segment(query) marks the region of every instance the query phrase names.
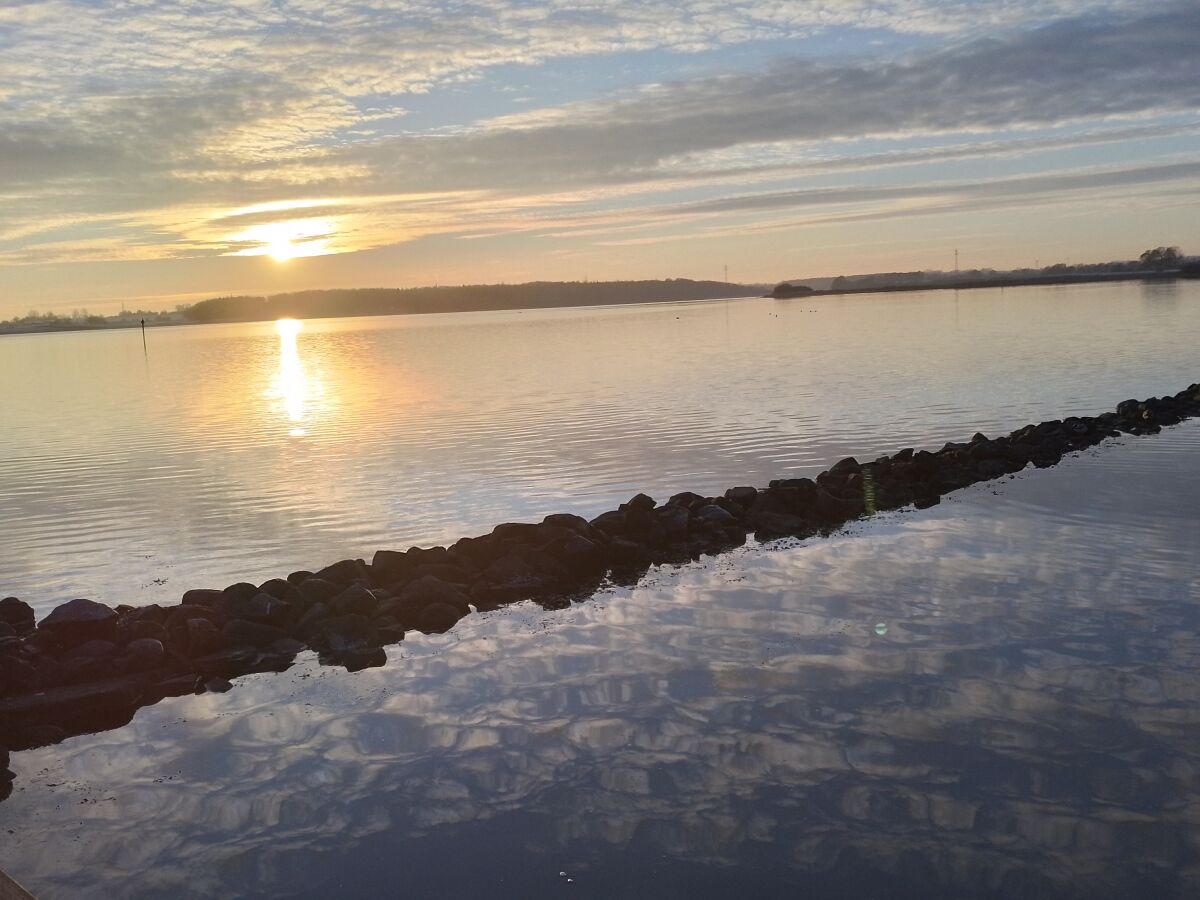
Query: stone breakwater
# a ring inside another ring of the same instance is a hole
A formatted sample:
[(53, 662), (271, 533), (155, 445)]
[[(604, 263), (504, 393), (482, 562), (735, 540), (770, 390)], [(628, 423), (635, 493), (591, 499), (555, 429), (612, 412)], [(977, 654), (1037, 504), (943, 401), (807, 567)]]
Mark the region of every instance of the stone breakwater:
[(686, 562), (742, 544), (750, 533), (760, 540), (827, 533), (875, 511), (935, 505), (945, 493), (1033, 466), (1051, 467), (1065, 455), (1123, 433), (1146, 435), (1200, 413), (1200, 383), (1172, 396), (1120, 403), (1114, 412), (1042, 422), (993, 439), (977, 433), (965, 443), (948, 443), (936, 452), (905, 450), (867, 462), (845, 458), (815, 478), (778, 479), (765, 488), (733, 487), (717, 498), (681, 492), (660, 505), (644, 493), (590, 520), (571, 514), (552, 514), (539, 523), (505, 523), (483, 536), (462, 538), (450, 546), (377, 551), (371, 561), (347, 558), (314, 572), (300, 571), (256, 585), (242, 582), (224, 588), (188, 590), (176, 606), (109, 606), (86, 599), (71, 600), (37, 622), (32, 607), (15, 597), (0, 600), (0, 797), (5, 793), (7, 750), (19, 750), (126, 724), (138, 708), (171, 696), (229, 689), (228, 678), (253, 672), (287, 669), (301, 650), (314, 649), (322, 662), (354, 671), (386, 662), (384, 647), (402, 640), (407, 632), (442, 633), (468, 614), (528, 599), (552, 609), (592, 594), (605, 580), (632, 585), (654, 564)]

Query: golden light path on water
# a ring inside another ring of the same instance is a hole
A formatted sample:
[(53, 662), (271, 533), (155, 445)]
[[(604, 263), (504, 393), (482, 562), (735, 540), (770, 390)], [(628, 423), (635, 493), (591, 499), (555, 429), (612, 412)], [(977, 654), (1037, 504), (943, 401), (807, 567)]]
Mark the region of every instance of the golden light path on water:
[(297, 337), (303, 326), (301, 321), (293, 319), (281, 319), (276, 322), (276, 330), (280, 339), (280, 361), (273, 393), (281, 399), (284, 412), (292, 425), (288, 434), (293, 437), (303, 437), (306, 433), (304, 424), (309, 396), (310, 385), (298, 352)]

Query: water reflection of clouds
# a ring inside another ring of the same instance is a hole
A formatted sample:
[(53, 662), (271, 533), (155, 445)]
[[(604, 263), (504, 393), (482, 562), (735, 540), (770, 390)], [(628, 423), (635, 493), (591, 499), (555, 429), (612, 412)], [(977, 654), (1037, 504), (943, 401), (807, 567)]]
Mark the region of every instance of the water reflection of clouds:
[[(0, 816), (23, 823), (0, 859), (33, 885), (73, 896), (316, 892), (384, 842), (406, 866), (420, 868), (415, 848), (454, 846), (466, 867), (494, 873), (507, 864), (497, 849), (518, 828), (524, 864), (558, 867), (569, 858), (596, 883), (639, 851), (694, 866), (757, 866), (806, 874), (834, 871), (848, 859), (875, 888), (920, 876), (930, 894), (1117, 897), (1133, 882), (1155, 897), (1179, 896), (1196, 882), (1200, 793), (1196, 789), (1200, 646), (1193, 578), (1200, 536), (1170, 524), (1195, 501), (1196, 479), (1159, 489), (1154, 474), (1125, 495), (1130, 505), (1160, 508), (1162, 521), (1133, 517), (1120, 529), (1033, 513), (1027, 501), (1053, 479), (1086, 491), (1104, 486), (1083, 463), (1012, 483), (1001, 502), (979, 490), (925, 513), (882, 519), (854, 533), (775, 552), (746, 552), (712, 566), (661, 573), (634, 593), (618, 592), (558, 614), (514, 611), (466, 620), (450, 635), (400, 646), (387, 668), (349, 676), (314, 668), (245, 680), (232, 694), (182, 700), (143, 711), (129, 728), (16, 758), (27, 790), (0, 807)], [(29, 777), (50, 765), (52, 791)], [(112, 798), (54, 811), (63, 800)]]

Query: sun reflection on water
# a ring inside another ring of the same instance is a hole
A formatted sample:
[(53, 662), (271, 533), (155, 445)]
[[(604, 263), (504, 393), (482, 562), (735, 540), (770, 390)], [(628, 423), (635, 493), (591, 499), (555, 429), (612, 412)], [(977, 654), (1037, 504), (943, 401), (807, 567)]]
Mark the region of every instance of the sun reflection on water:
[(298, 352), (297, 337), (303, 326), (301, 321), (293, 319), (282, 319), (276, 322), (276, 330), (280, 339), (280, 359), (275, 389), (282, 402), (283, 410), (292, 426), (288, 432), (291, 437), (303, 437), (306, 433), (304, 423), (309, 396), (310, 386)]

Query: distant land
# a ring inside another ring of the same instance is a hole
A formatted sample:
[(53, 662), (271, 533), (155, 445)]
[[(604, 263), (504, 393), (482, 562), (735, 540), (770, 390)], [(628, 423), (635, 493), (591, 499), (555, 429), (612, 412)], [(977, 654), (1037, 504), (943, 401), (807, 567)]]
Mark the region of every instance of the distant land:
[(1200, 258), (1183, 256), (1178, 247), (1158, 247), (1146, 251), (1136, 260), (1074, 265), (1059, 263), (1045, 267), (1010, 270), (976, 269), (957, 271), (924, 271), (883, 273), (810, 279), (790, 279), (775, 286), (769, 296), (783, 298), (859, 293), (1063, 284), (1146, 279), (1169, 279), (1179, 277), (1200, 277)]
[(26, 316), (0, 323), (0, 334), (138, 327), (144, 319), (146, 327), (276, 320), (282, 318), (317, 318), (492, 311), (688, 301), (760, 296), (771, 286), (764, 284), (748, 285), (684, 279), (599, 282), (543, 282), (424, 287), (401, 289), (378, 288), (313, 290), (261, 296), (240, 295), (210, 298), (169, 312), (138, 310), (107, 316), (92, 315), (81, 309), (68, 316), (33, 311)]

